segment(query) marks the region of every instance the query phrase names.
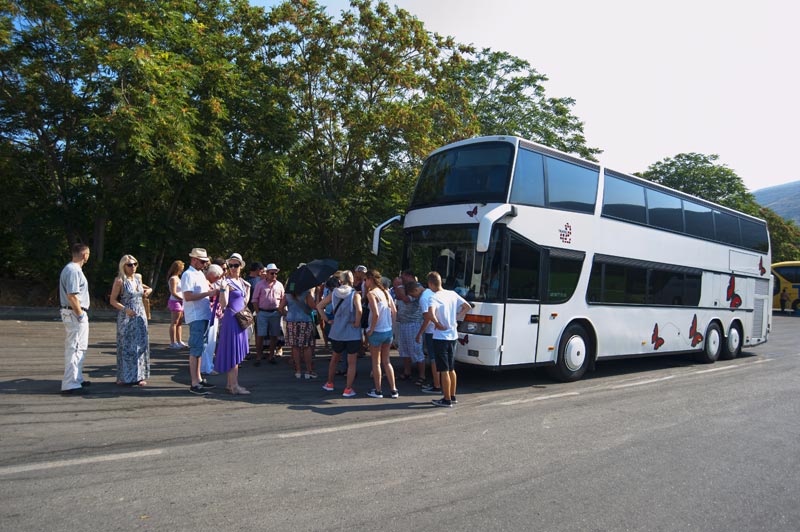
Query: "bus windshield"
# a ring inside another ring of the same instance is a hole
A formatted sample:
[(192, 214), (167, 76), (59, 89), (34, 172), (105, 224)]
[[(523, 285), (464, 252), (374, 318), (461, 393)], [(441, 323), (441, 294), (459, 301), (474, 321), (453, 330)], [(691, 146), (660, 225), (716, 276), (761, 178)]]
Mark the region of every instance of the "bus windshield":
[(514, 145), (504, 142), (486, 142), (478, 144), (462, 146), (434, 154), (426, 160), (419, 178), (411, 203), (411, 208), (433, 205), (476, 202), (481, 203), (506, 202), (510, 177), (514, 154)]
[(498, 245), (500, 234), (498, 227), (493, 230), (490, 247), (486, 253), (480, 253), (476, 251), (477, 226), (461, 227), (416, 228), (406, 231), (404, 262), (404, 268), (411, 268), (424, 284), (427, 273), (435, 270), (442, 276), (444, 288), (454, 290), (467, 300), (474, 301), (499, 301), (501, 297), (500, 277), (499, 272), (502, 247)]

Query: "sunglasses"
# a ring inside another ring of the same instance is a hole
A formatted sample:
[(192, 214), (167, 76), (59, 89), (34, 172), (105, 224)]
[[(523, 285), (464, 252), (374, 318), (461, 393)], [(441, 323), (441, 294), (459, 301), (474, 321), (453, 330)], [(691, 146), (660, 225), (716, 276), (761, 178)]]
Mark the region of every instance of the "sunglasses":
[(240, 268), (241, 264), (229, 264), (229, 268), (233, 269), (236, 268)]
[(268, 271), (267, 274), (270, 275), (277, 275), (277, 272), (275, 271)]
[(132, 263), (127, 263), (126, 266), (130, 267), (134, 267), (138, 266), (138, 263), (134, 263), (136, 262)]

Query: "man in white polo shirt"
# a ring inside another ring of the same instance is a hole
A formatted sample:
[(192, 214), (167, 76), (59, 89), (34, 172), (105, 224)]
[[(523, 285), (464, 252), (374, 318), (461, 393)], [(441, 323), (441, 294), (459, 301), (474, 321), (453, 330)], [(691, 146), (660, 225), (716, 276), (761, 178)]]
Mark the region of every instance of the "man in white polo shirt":
[(89, 326), (88, 319), (88, 311), (90, 300), (87, 280), (82, 270), (82, 266), (89, 260), (90, 250), (86, 244), (76, 243), (71, 248), (72, 261), (62, 269), (59, 283), (60, 313), (66, 334), (64, 358), (65, 362), (65, 370), (61, 386), (61, 393), (65, 395), (88, 393), (86, 388), (91, 382), (83, 380), (82, 369), (88, 343)]
[(210, 296), (217, 296), (218, 290), (211, 289), (208, 281), (203, 271), (209, 263), (209, 259), (205, 249), (201, 248), (193, 248), (190, 254), (190, 267), (185, 270), (181, 278), (181, 289), (184, 300), (184, 318), (190, 329), (189, 340), (189, 366), (191, 382), (190, 393), (198, 395), (204, 395), (208, 393), (207, 388), (214, 387), (202, 381), (200, 371), (200, 362), (207, 339), (207, 332), (209, 321), (211, 317)]

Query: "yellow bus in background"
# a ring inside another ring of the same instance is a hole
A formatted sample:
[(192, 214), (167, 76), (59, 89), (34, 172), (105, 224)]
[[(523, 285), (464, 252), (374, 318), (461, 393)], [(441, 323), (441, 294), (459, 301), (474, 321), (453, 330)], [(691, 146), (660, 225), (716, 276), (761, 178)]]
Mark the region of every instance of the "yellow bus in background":
[(786, 261), (772, 264), (772, 273), (774, 278), (773, 287), (773, 309), (781, 310), (781, 294), (785, 288), (789, 297), (785, 304), (786, 309), (792, 311), (797, 311), (800, 306), (800, 261)]

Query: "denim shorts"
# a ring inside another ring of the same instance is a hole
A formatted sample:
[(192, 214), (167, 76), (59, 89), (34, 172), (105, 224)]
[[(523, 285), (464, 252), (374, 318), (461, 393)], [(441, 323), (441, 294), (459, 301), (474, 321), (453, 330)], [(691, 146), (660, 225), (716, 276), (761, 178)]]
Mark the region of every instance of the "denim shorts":
[(371, 335), (367, 336), (368, 341), (369, 345), (374, 346), (380, 346), (384, 344), (391, 344), (392, 336), (392, 331), (390, 330), (388, 331), (380, 332), (374, 331)]
[(281, 323), (282, 315), (277, 311), (259, 310), (256, 316), (256, 332), (257, 336), (266, 337), (277, 337), (281, 335)]
[(189, 323), (189, 356), (202, 357), (204, 349), (206, 343), (209, 320), (196, 320)]

